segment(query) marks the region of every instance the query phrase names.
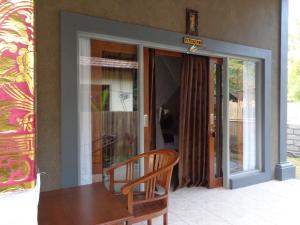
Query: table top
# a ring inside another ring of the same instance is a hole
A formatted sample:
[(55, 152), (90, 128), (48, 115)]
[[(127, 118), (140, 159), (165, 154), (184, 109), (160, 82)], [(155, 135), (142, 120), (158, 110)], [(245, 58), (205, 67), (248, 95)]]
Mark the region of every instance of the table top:
[(125, 206), (120, 203), (116, 197), (109, 193), (102, 183), (95, 183), (93, 184), (45, 192), (41, 192), (39, 206), (38, 219), (39, 225), (90, 225), (111, 224), (122, 223), (131, 217)]

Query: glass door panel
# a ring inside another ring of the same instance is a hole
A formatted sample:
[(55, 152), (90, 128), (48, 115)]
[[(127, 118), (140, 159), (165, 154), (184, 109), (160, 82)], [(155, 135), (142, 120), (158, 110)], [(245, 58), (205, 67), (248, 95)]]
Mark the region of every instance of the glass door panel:
[[(138, 104), (138, 76), (137, 47), (133, 45), (122, 44), (90, 39), (79, 39), (79, 45), (80, 77), (79, 81), (80, 85), (79, 101), (80, 123), (80, 143), (81, 153), (80, 161), (81, 174), (85, 167), (89, 167), (93, 182), (101, 181), (106, 178), (103, 171), (116, 163), (121, 162), (137, 154), (138, 152), (138, 123), (139, 119)], [(121, 169), (115, 173), (116, 179), (124, 177), (126, 172)], [(136, 170), (137, 175), (139, 171), (138, 164)], [(86, 172), (83, 176), (89, 176)]]
[(261, 169), (259, 145), (258, 144), (259, 140), (257, 138), (259, 132), (258, 120), (259, 120), (257, 99), (259, 98), (258, 93), (259, 88), (257, 84), (258, 76), (257, 77), (259, 63), (254, 61), (230, 58), (229, 61), (229, 70), (228, 74), (229, 84), (229, 99), (228, 108), (229, 130), (230, 169), (230, 173), (233, 174), (257, 170)]

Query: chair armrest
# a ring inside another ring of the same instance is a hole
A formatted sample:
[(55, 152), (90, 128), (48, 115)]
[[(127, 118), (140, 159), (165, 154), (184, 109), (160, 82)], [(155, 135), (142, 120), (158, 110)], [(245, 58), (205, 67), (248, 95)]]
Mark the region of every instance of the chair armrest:
[[(124, 166), (128, 166), (126, 168), (126, 174), (127, 172), (128, 167), (133, 166), (134, 162), (146, 156), (144, 155), (146, 154), (141, 154), (134, 157), (124, 161), (116, 164), (109, 168), (104, 170), (104, 174), (105, 172), (108, 176), (109, 175), (110, 180), (109, 181), (109, 189), (111, 193), (114, 193), (114, 184), (117, 183), (127, 183), (134, 177), (132, 176), (128, 181), (126, 176), (125, 180), (117, 181), (115, 181), (114, 176), (114, 171), (119, 168)], [(133, 172), (133, 169), (129, 171), (132, 172)]]

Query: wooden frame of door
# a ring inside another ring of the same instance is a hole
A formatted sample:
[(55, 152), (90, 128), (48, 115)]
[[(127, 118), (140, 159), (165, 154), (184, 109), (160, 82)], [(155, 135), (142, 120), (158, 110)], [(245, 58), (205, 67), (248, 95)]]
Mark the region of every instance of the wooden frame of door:
[[(222, 123), (215, 122), (217, 123), (215, 125), (214, 122), (214, 117), (216, 116), (216, 120), (217, 121), (222, 114), (220, 111), (217, 115), (215, 115), (214, 109), (214, 105), (215, 103), (217, 108), (216, 112), (218, 109), (223, 110), (219, 107), (221, 107), (221, 101), (217, 101), (217, 97), (216, 97), (216, 101), (214, 101), (215, 96), (214, 95), (214, 89), (217, 88), (217, 84), (215, 88), (214, 86), (214, 75), (212, 69), (212, 68), (214, 64), (219, 65), (223, 65), (223, 59), (221, 58), (214, 58), (210, 57), (209, 62), (209, 66), (210, 70), (209, 75), (209, 108), (208, 112), (209, 116), (208, 131), (208, 159), (209, 157), (208, 164), (208, 188), (212, 188), (219, 187), (223, 186), (223, 176), (217, 177), (216, 178), (215, 171), (215, 157), (216, 139), (218, 142), (222, 141), (216, 137), (216, 135), (223, 136), (218, 134), (221, 132), (222, 128), (220, 127)], [(217, 147), (222, 148), (222, 143), (218, 143), (217, 142)], [(216, 90), (216, 92), (222, 92), (221, 91), (221, 90)], [(219, 151), (220, 154), (223, 151)], [(215, 95), (217, 96), (219, 94), (218, 93)], [(218, 76), (218, 74), (215, 75)]]
[(149, 93), (149, 83), (150, 85), (149, 78), (149, 48), (144, 48), (144, 58), (143, 56), (144, 62), (144, 86), (144, 114), (149, 116), (143, 119), (147, 119), (149, 121), (144, 121), (144, 152), (146, 152), (150, 151), (150, 136), (149, 117), (150, 112)]
[[(150, 138), (151, 132), (150, 134), (151, 125), (149, 122), (150, 107), (150, 103), (149, 98), (150, 98), (149, 91), (150, 91), (149, 87), (150, 83), (149, 76), (149, 48), (144, 48), (144, 113), (149, 121), (146, 121), (147, 126), (144, 127), (144, 151), (146, 152), (151, 150), (150, 148), (151, 136)], [(215, 178), (214, 163), (214, 158), (215, 138), (211, 134), (211, 130), (212, 128), (210, 123), (208, 123), (208, 131), (209, 135), (208, 140), (208, 155), (209, 159), (208, 168), (208, 188), (219, 187), (223, 185), (223, 177)], [(214, 82), (210, 69), (209, 80), (209, 116), (214, 110)], [(183, 55), (183, 53), (177, 52), (167, 51), (165, 50), (155, 49), (155, 56), (167, 56), (181, 58)], [(209, 57), (210, 65), (214, 63), (215, 64), (223, 64), (223, 58), (215, 58)], [(147, 168), (147, 165), (144, 166)]]
[[(144, 114), (148, 116), (145, 117), (149, 120), (145, 122), (148, 125), (144, 127), (144, 151), (146, 152), (151, 150), (150, 147), (150, 143), (151, 139), (150, 134), (151, 136), (150, 130), (151, 126), (149, 123), (150, 108), (150, 104), (149, 99), (150, 99), (149, 92), (150, 91), (149, 87), (150, 83), (149, 78), (149, 48), (144, 48)], [(181, 58), (183, 53), (170, 51), (165, 50), (155, 49), (155, 56), (167, 56)]]

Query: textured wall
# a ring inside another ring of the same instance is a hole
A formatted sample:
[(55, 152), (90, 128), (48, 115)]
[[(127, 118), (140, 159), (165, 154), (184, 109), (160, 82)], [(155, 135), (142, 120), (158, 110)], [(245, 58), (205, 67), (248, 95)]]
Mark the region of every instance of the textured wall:
[(60, 11), (68, 11), (126, 22), (159, 28), (183, 33), (185, 29), (185, 8), (190, 8), (198, 10), (200, 15), (200, 35), (206, 37), (237, 43), (273, 50), (272, 85), (272, 92), (273, 100), (270, 115), (273, 119), (272, 128), (272, 166), (273, 170), (277, 159), (278, 145), (278, 90), (279, 34), (280, 0), (164, 0), (36, 0), (37, 52), (38, 130), (38, 165), (41, 171), (49, 173), (42, 178), (42, 190), (57, 189), (60, 185), (60, 36), (59, 32), (60, 26)]

